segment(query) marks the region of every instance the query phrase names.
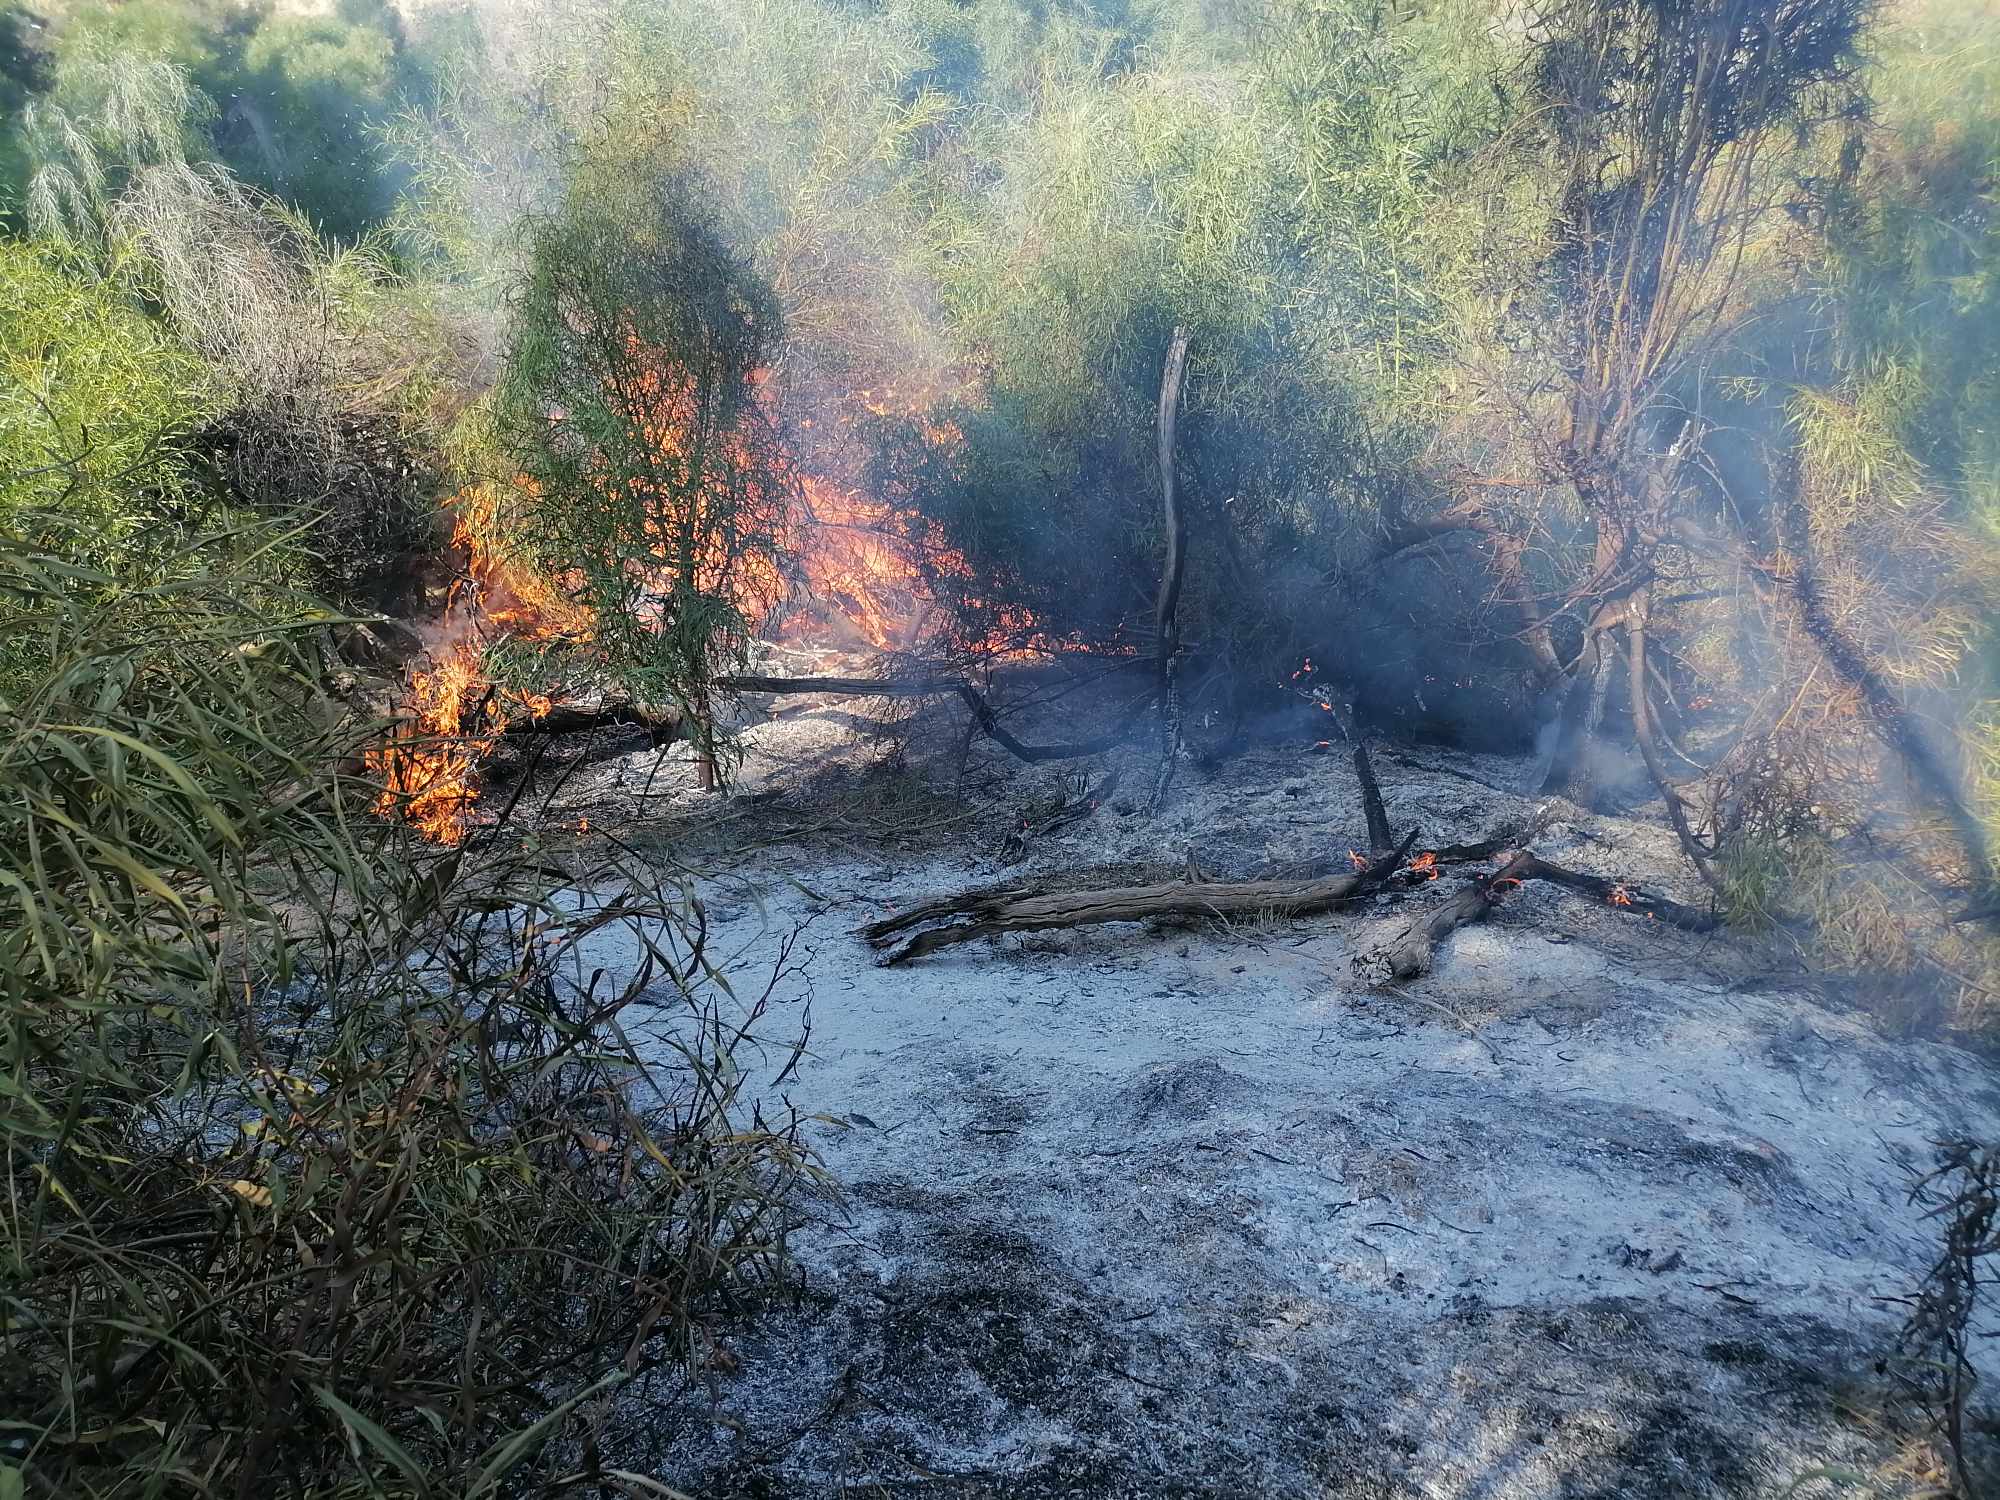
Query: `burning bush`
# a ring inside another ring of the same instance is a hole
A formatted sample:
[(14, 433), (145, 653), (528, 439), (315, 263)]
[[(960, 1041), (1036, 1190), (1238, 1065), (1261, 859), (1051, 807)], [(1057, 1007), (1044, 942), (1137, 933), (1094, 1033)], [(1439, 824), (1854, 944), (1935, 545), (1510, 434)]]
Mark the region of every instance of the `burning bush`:
[(771, 293), (732, 254), (702, 210), (699, 182), (619, 159), (599, 163), (580, 177), (563, 209), (532, 226), (528, 269), (516, 303), (517, 329), (495, 411), (500, 440), (521, 476), (530, 544), (542, 563), (595, 617), (598, 644), (639, 696), (685, 713), (708, 760), (716, 753), (709, 686), (719, 667), (742, 656), (750, 627), (785, 591), (776, 560), (794, 486), (758, 388), (780, 328)]
[[(0, 776), (0, 1026), (8, 1040), (0, 1128), (8, 1185), (0, 1222), (0, 1406), (7, 1414), (0, 1491), (62, 1495), (422, 1492), (487, 1496), (597, 1481), (588, 1430), (604, 1393), (631, 1379), (689, 1368), (710, 1354), (716, 1309), (779, 1271), (785, 1186), (807, 1167), (790, 1135), (736, 1120), (736, 1080), (716, 1017), (685, 895), (623, 868), (551, 876), (547, 856), (489, 839), (477, 858), (415, 850), (402, 830), (356, 816), (372, 794), (330, 773), (346, 747), (316, 711), (316, 611), (245, 570), (224, 538), (187, 546), (147, 582), (0, 545), (0, 640), (35, 647), (6, 681)], [(667, 1025), (666, 1063), (635, 1053), (618, 1018), (644, 994)], [(618, 933), (636, 957), (633, 972), (608, 985), (579, 947)]]

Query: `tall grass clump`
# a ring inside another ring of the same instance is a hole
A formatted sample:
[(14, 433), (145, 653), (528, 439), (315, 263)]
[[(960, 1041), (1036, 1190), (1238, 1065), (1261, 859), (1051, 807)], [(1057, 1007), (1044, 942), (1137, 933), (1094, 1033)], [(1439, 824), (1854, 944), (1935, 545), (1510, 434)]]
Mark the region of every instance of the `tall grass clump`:
[(569, 869), (503, 829), (456, 852), (421, 851), (363, 813), (374, 790), (347, 780), (356, 733), (321, 690), (323, 615), (270, 583), (250, 537), (230, 534), (122, 559), (120, 575), (0, 536), (0, 1247), (0, 1494), (55, 1496), (389, 1496), (663, 1492), (598, 1464), (593, 1433), (618, 1385), (688, 1371), (710, 1354), (717, 1314), (783, 1268), (783, 1198), (810, 1167), (789, 1130), (742, 1123), (730, 1050), (747, 1027), (742, 1009), (704, 962), (692, 896), (622, 868)]

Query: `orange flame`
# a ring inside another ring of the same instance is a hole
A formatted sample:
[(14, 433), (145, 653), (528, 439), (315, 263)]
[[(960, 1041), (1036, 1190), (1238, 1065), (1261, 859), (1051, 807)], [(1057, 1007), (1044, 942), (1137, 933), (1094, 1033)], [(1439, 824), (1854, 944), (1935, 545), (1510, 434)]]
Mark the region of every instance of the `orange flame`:
[(465, 733), (468, 715), (483, 719), (486, 676), (477, 639), (464, 634), (432, 670), (412, 673), (408, 702), (415, 715), (415, 726), (367, 753), (366, 760), (383, 787), (372, 809), (380, 816), (400, 815), (427, 839), (447, 846), (462, 842), (477, 793), (474, 773), (478, 757), (491, 746), (493, 736)]
[(1351, 848), (1348, 852), (1348, 857), (1355, 868), (1360, 871), (1368, 870), (1370, 863), (1369, 859)]
[[(605, 479), (649, 503), (648, 548), (629, 564), (632, 580), (661, 610), (681, 586), (729, 597), (745, 618), (781, 639), (830, 643), (843, 638), (883, 650), (910, 649), (933, 603), (918, 554), (935, 575), (969, 582), (972, 568), (924, 522), (864, 493), (852, 475), (796, 473), (802, 512), (789, 516), (780, 496), (754, 489), (743, 495), (752, 534), (763, 540), (732, 555), (724, 551), (698, 498), (687, 515), (663, 513), (654, 478)], [(455, 497), (452, 545), (464, 558), (464, 574), (447, 596), (439, 638), (424, 669), (412, 673), (405, 699), (406, 722), (393, 738), (365, 757), (382, 788), (373, 806), (379, 815), (399, 815), (436, 843), (455, 845), (465, 838), (479, 795), (477, 765), (497, 743), (504, 724), (493, 706), (511, 700), (539, 719), (555, 706), (549, 693), (513, 694), (496, 691), (484, 666), (484, 643), (497, 636), (585, 644), (598, 635), (595, 615), (573, 597), (572, 579), (548, 576), (510, 549), (501, 490), (477, 484)], [(669, 458), (679, 451), (691, 393), (668, 374), (647, 368), (632, 399), (631, 433)], [(840, 426), (867, 414), (910, 417), (941, 447), (959, 441), (957, 428), (929, 416), (938, 392), (869, 388), (847, 398)], [(988, 640), (956, 643), (1000, 658), (1054, 652), (1076, 645), (1040, 632), (1025, 611), (1001, 608)], [(793, 577), (801, 578), (816, 604), (810, 610), (785, 611)]]
[(1435, 851), (1423, 851), (1416, 855), (1409, 863), (1410, 872), (1428, 880), (1434, 880), (1440, 877), (1437, 862), (1437, 855)]
[(1607, 894), (1607, 899), (1610, 904), (1621, 907), (1629, 907), (1633, 905), (1633, 895), (1623, 883), (1615, 883)]

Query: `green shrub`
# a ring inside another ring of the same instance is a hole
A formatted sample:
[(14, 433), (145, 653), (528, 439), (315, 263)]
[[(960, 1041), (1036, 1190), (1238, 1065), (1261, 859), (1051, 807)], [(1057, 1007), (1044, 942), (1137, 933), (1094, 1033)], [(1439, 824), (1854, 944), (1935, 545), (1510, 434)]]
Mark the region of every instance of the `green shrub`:
[(79, 275), (48, 249), (30, 242), (0, 241), (0, 530), (57, 525), (85, 555), (108, 559), (134, 532), (200, 509), (204, 485), (188, 443), (202, 422), (214, 413), (214, 396), (202, 364), (108, 281)]
[(551, 576), (571, 580), (575, 598), (595, 613), (597, 642), (642, 698), (685, 711), (710, 755), (709, 684), (720, 665), (741, 658), (751, 616), (775, 603), (777, 539), (786, 517), (790, 483), (758, 388), (780, 333), (771, 292), (729, 250), (703, 208), (699, 183), (653, 166), (651, 177), (622, 159), (602, 162), (579, 182), (563, 210), (531, 224), (528, 274), (514, 301), (517, 328), (493, 411), (499, 440), (524, 481), (524, 510), (532, 544)]
[[(0, 1282), (0, 1494), (118, 1495), (487, 1496), (608, 1484), (576, 1442), (614, 1385), (706, 1357), (716, 1310), (781, 1268), (783, 1195), (806, 1165), (788, 1135), (738, 1123), (719, 986), (684, 929), (688, 895), (619, 869), (553, 870), (553, 854), (492, 833), (472, 852), (424, 852), (364, 813), (376, 790), (336, 772), (357, 743), (319, 688), (318, 613), (258, 580), (253, 539), (222, 536), (159, 558), (144, 585), (0, 540), (0, 642), (33, 641), (0, 709)], [(658, 1043), (642, 1056), (620, 1020), (643, 996)], [(595, 970), (606, 942), (623, 942), (635, 963), (611, 983)]]

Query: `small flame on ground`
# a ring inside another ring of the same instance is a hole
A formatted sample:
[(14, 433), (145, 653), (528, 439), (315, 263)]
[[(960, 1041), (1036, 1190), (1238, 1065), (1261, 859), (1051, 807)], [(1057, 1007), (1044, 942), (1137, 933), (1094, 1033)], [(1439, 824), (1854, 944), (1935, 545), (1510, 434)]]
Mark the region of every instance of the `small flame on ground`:
[(1370, 860), (1357, 851), (1350, 848), (1347, 854), (1355, 869), (1364, 871), (1369, 868)]
[(1411, 860), (1408, 869), (1414, 874), (1428, 880), (1436, 880), (1440, 874), (1437, 863), (1437, 855), (1435, 851), (1422, 851)]
[(1633, 896), (1623, 882), (1614, 884), (1608, 893), (1607, 898), (1608, 902), (1614, 906), (1629, 907), (1633, 905)]

